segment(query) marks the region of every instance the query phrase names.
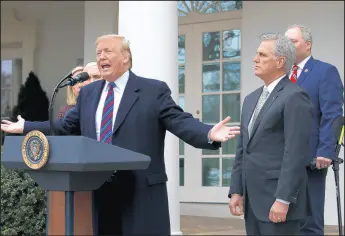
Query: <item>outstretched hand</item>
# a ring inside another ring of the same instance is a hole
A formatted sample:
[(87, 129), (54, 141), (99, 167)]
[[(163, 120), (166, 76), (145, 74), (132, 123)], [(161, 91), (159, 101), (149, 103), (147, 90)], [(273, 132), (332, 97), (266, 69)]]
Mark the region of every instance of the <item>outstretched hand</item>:
[(227, 124), (229, 122), (231, 118), (229, 116), (214, 126), (210, 131), (209, 136), (210, 140), (218, 142), (225, 142), (229, 140), (229, 139), (233, 139), (237, 136), (236, 135), (240, 134), (240, 128), (239, 126), (235, 126), (231, 127), (226, 126), (226, 122)]
[(19, 134), (23, 133), (24, 128), (24, 124), (25, 120), (19, 115), (17, 117), (18, 121), (16, 122), (15, 123), (7, 120), (1, 120), (1, 130), (8, 133), (15, 133)]

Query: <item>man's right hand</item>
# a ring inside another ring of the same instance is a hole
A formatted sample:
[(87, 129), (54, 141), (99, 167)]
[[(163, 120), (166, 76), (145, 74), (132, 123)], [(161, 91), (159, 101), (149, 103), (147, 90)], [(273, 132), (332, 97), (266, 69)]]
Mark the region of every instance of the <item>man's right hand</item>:
[(24, 124), (25, 120), (19, 115), (17, 117), (18, 121), (15, 123), (12, 122), (7, 120), (1, 120), (1, 130), (8, 133), (13, 133), (22, 134), (24, 129)]
[(243, 211), (243, 201), (242, 197), (238, 194), (232, 194), (229, 204), (229, 208), (232, 215), (236, 216), (240, 216), (244, 214)]

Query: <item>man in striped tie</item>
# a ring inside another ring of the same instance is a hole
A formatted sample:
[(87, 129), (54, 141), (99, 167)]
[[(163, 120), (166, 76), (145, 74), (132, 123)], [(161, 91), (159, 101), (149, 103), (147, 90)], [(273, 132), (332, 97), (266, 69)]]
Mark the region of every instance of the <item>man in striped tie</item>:
[[(166, 132), (169, 131), (187, 143), (197, 148), (216, 150), (223, 143), (239, 134), (239, 127), (227, 127), (230, 117), (228, 117), (214, 126), (204, 124), (177, 106), (171, 97), (171, 92), (166, 83), (158, 80), (144, 78), (136, 75), (131, 71), (132, 63), (132, 57), (128, 42), (125, 38), (117, 35), (105, 35), (98, 38), (96, 42), (96, 54), (98, 67), (103, 79), (94, 82), (82, 88), (76, 105), (63, 120), (56, 122), (55, 128), (63, 133), (68, 134), (75, 130), (80, 130), (81, 135), (137, 152), (145, 154), (151, 157), (150, 165), (147, 170), (133, 171), (119, 171), (95, 193), (95, 201), (98, 214), (98, 235), (170, 235), (170, 225), (167, 188), (167, 177), (164, 159), (164, 141)], [(24, 121), (20, 116), (17, 123), (2, 120), (1, 129), (6, 132), (17, 133), (26, 133), (34, 129), (45, 132), (49, 132), (49, 122), (42, 123)]]

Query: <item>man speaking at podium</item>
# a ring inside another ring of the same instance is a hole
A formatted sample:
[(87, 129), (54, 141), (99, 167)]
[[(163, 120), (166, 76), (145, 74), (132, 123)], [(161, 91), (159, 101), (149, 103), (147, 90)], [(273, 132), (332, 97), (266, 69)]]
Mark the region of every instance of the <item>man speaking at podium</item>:
[[(103, 79), (85, 86), (80, 91), (75, 108), (71, 110), (64, 119), (55, 121), (55, 129), (67, 135), (77, 130), (84, 136), (150, 156), (151, 162), (147, 170), (135, 171), (117, 171), (99, 190), (95, 191), (95, 201), (98, 213), (98, 235), (170, 235), (170, 225), (166, 182), (167, 178), (164, 161), (164, 142), (166, 131), (169, 131), (187, 143), (197, 148), (214, 150), (220, 148), (220, 142), (224, 142), (235, 137), (239, 132), (239, 127), (227, 127), (226, 123), (230, 121), (230, 116), (214, 126), (203, 124), (177, 106), (170, 96), (171, 92), (166, 83), (161, 81), (140, 77), (131, 72), (132, 58), (131, 53), (127, 40), (123, 37), (116, 35), (103, 35), (96, 40), (96, 54), (98, 67)], [(49, 134), (49, 122), (27, 122), (18, 115), (18, 122), (2, 121), (1, 130), (11, 133), (27, 133), (32, 130), (39, 130), (44, 133)]]

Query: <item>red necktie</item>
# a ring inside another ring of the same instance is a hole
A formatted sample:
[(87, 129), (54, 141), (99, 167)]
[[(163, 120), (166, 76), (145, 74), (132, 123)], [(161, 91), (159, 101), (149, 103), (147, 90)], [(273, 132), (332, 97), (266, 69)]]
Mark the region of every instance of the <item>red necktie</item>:
[(298, 67), (295, 63), (293, 66), (293, 73), (291, 75), (290, 80), (294, 83), (296, 83), (297, 79), (297, 73)]

